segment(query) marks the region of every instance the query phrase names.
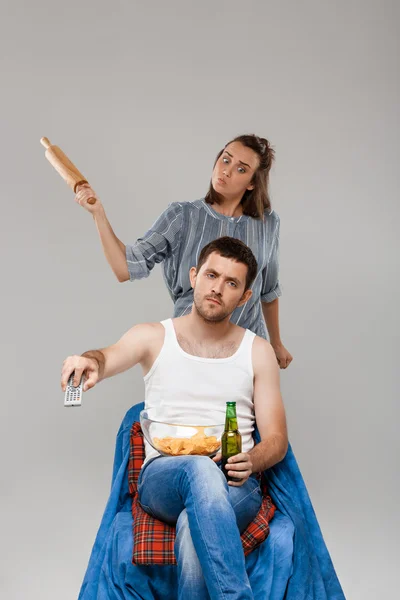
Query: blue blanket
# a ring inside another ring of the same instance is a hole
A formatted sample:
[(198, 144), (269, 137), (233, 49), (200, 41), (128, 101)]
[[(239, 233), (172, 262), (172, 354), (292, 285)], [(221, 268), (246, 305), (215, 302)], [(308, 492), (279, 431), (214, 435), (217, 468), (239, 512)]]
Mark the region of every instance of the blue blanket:
[[(270, 524), (270, 534), (266, 541), (246, 557), (246, 567), (255, 600), (345, 600), (344, 596), (319, 527), (309, 496), (290, 445), (285, 459), (265, 472), (269, 486), (269, 491), (277, 510)], [(133, 545), (131, 503), (128, 487), (127, 468), (129, 456), (130, 430), (133, 423), (139, 420), (139, 413), (144, 407), (143, 403), (131, 407), (125, 415), (117, 436), (111, 491), (96, 538), (78, 600), (176, 600), (177, 578), (176, 565), (156, 566), (136, 566), (131, 563)]]

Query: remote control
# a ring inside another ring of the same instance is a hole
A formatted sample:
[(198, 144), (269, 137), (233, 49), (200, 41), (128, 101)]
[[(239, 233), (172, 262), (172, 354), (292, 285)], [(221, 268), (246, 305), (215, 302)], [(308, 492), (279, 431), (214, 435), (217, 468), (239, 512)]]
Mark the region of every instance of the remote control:
[(82, 396), (82, 390), (85, 377), (84, 378), (84, 374), (81, 379), (80, 383), (76, 388), (73, 384), (74, 372), (70, 376), (65, 393), (64, 402), (64, 407), (75, 406), (81, 406)]

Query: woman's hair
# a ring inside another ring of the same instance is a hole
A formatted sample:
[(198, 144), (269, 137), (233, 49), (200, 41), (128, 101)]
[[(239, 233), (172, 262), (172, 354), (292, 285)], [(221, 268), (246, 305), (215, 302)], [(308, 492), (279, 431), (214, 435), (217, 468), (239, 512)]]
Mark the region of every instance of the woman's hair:
[(228, 236), (224, 236), (213, 241), (204, 246), (200, 253), (196, 268), (197, 274), (209, 256), (214, 252), (225, 258), (231, 259), (239, 263), (245, 264), (248, 268), (246, 278), (245, 291), (250, 288), (257, 274), (257, 262), (251, 249), (244, 243), (240, 240)]
[[(269, 193), (269, 173), (275, 157), (275, 152), (267, 139), (259, 137), (253, 134), (247, 134), (239, 136), (228, 142), (222, 150), (218, 154), (214, 163), (214, 167), (228, 145), (234, 142), (240, 142), (242, 145), (251, 149), (256, 153), (259, 159), (259, 165), (254, 174), (252, 182), (254, 189), (245, 191), (241, 201), (243, 214), (258, 218), (263, 219), (265, 210), (271, 211), (271, 203)], [(214, 189), (210, 181), (210, 186), (204, 200), (209, 204), (220, 204), (221, 201), (219, 195)]]

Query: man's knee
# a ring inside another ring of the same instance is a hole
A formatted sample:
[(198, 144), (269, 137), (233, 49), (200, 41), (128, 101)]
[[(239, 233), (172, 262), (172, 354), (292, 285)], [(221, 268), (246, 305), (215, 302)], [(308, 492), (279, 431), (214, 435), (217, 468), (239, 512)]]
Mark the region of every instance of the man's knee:
[(182, 461), (184, 465), (184, 470), (191, 474), (198, 476), (204, 475), (208, 475), (212, 477), (220, 478), (222, 474), (219, 468), (213, 460), (206, 456), (194, 456), (188, 456), (182, 457)]
[(209, 457), (201, 456), (188, 456), (184, 462), (184, 471), (188, 477), (192, 485), (197, 485), (200, 487), (211, 489), (228, 488), (226, 480), (223, 474), (217, 465)]
[(210, 509), (216, 505), (223, 506), (225, 502), (229, 502), (229, 491), (226, 479), (221, 471), (218, 467), (209, 457), (195, 456), (186, 457), (182, 462), (181, 467), (181, 478), (182, 492), (184, 493), (190, 490), (192, 498), (195, 503), (199, 503), (203, 506), (208, 505)]

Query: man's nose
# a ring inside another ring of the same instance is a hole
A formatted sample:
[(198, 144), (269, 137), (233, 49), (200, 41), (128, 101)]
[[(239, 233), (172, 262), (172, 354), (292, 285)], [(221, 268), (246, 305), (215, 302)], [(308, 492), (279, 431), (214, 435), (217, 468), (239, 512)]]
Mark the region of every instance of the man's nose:
[(213, 293), (220, 296), (222, 295), (222, 292), (223, 282), (219, 280), (215, 280), (213, 284)]

